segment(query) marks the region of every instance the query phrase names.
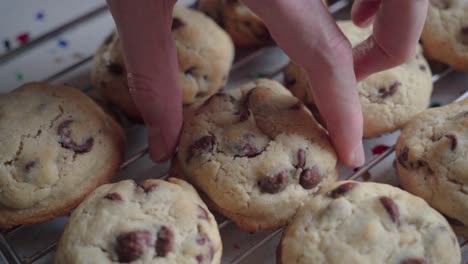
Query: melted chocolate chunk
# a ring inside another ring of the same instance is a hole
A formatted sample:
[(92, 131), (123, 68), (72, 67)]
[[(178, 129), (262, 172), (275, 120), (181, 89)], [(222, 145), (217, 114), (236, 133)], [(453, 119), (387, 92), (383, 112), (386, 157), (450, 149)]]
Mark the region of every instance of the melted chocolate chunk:
[(28, 162), (25, 166), (25, 171), (28, 172), (34, 167), (35, 167), (36, 163), (36, 161), (32, 161)]
[(278, 173), (271, 177), (264, 177), (259, 180), (258, 183), (259, 188), (262, 193), (267, 193), (274, 194), (279, 192), (286, 188), (289, 179), (287, 173), (284, 171)]
[(379, 91), (379, 95), (381, 98), (385, 98), (393, 95), (398, 91), (398, 87), (402, 85), (401, 84), (399, 81), (396, 81), (387, 88), (379, 88), (378, 93)]
[(394, 201), (394, 200), (389, 197), (385, 196), (384, 196), (380, 198), (380, 201), (388, 213), (393, 222), (398, 225), (400, 224), (400, 215), (399, 211), (398, 206)]
[(322, 176), (317, 166), (313, 166), (312, 168), (304, 170), (301, 174), (300, 176), (299, 183), (303, 188), (307, 190), (312, 189), (318, 185), (321, 181)]
[(461, 39), (461, 41), (464, 45), (468, 45), (468, 26), (463, 27), (460, 31)]
[(92, 148), (94, 143), (94, 138), (91, 137), (87, 139), (84, 143), (80, 145), (73, 141), (72, 137), (71, 139), (71, 135), (72, 129), (71, 131), (70, 126), (74, 121), (72, 120), (64, 120), (58, 127), (57, 134), (58, 132), (59, 138), (60, 136), (59, 142), (63, 148), (69, 149), (73, 151), (77, 154), (81, 154), (89, 152)]
[(198, 205), (199, 211), (199, 213), (197, 217), (200, 219), (207, 220), (209, 220), (209, 215), (207, 211), (207, 210), (200, 205)]
[(402, 261), (401, 260), (401, 264), (428, 264), (428, 263), (425, 259), (421, 258), (409, 258), (407, 259), (406, 259)]
[(357, 186), (357, 183), (353, 182), (349, 182), (342, 184), (336, 188), (330, 191), (327, 195), (332, 198), (335, 199), (345, 195), (345, 194), (351, 190), (356, 186)]
[(171, 30), (173, 31), (179, 29), (181, 27), (185, 26), (185, 22), (180, 19), (176, 17), (173, 17), (172, 21)]
[(204, 259), (203, 255), (198, 255), (197, 254), (196, 259), (198, 263), (202, 263)]
[(109, 72), (110, 73), (114, 75), (120, 76), (124, 74), (124, 69), (122, 65), (112, 62), (108, 64), (107, 65), (107, 69)]
[(421, 64), (420, 66), (419, 64), (419, 69), (422, 71), (426, 71), (426, 66)]
[(172, 250), (174, 242), (174, 237), (173, 233), (169, 228), (165, 226), (161, 226), (161, 227), (157, 235), (157, 238), (155, 248), (156, 252), (156, 256), (161, 257), (165, 257)]
[(249, 109), (246, 109), (240, 112), (239, 121), (242, 122), (243, 122), (249, 119), (251, 115), (251, 113)]
[(203, 136), (203, 137), (196, 141), (190, 146), (189, 151), (187, 158), (187, 163), (194, 156), (201, 155), (199, 154), (212, 152), (216, 143), (216, 139), (214, 135), (206, 135), (208, 136)]
[(409, 148), (406, 146), (405, 146), (398, 155), (397, 158), (398, 162), (404, 167), (407, 168), (406, 162), (408, 161), (409, 155)]
[(123, 200), (120, 194), (115, 192), (111, 193), (109, 193), (105, 196), (103, 197), (106, 199), (112, 200), (115, 201), (121, 201)]
[(122, 234), (117, 237), (117, 242), (116, 251), (118, 258), (119, 262), (124, 263), (132, 262), (138, 259), (143, 254), (145, 249), (153, 246), (153, 241), (151, 232), (144, 230), (139, 231), (135, 231)]
[(196, 240), (197, 244), (201, 245), (205, 245), (206, 243), (210, 242), (210, 240), (206, 234), (204, 233), (200, 233), (197, 238)]
[(297, 158), (298, 162), (295, 166), (296, 169), (302, 168), (300, 169), (304, 168), (306, 162), (305, 157), (305, 151), (303, 149), (299, 149), (297, 153)]
[(457, 136), (453, 134), (448, 134), (444, 136), (444, 137), (448, 138), (451, 142), (451, 147), (450, 147), (453, 152), (457, 147), (458, 143), (458, 141)]
[(193, 66), (184, 71), (184, 74), (189, 75), (194, 75), (194, 74), (197, 69), (195, 66)]
[(440, 9), (448, 9), (450, 5), (449, 4), (449, 0), (430, 0), (430, 3), (436, 7)]

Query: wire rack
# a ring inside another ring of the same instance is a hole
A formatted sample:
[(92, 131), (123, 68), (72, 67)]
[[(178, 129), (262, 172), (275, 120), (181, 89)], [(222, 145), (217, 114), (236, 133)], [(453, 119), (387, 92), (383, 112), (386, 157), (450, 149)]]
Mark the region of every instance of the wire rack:
[[(27, 255), (23, 256), (17, 253), (18, 247), (13, 246), (10, 242), (22, 230), (26, 228), (25, 226), (18, 226), (11, 229), (0, 231), (0, 251), (3, 255), (4, 260), (8, 263), (30, 263), (43, 262), (45, 256), (52, 254), (56, 248), (57, 238), (45, 244), (36, 245), (37, 250)], [(96, 9), (50, 31), (27, 44), (4, 55), (0, 56), (0, 63), (12, 59), (16, 56), (48, 39), (53, 37), (60, 33), (73, 27), (79, 26), (80, 23), (105, 12), (107, 7), (101, 6)], [(245, 262), (249, 257), (268, 243), (278, 239), (283, 230), (283, 228), (273, 231), (264, 232), (262, 236), (254, 242), (248, 245), (248, 248), (240, 252), (236, 252), (230, 260), (222, 262), (237, 264)], [(343, 177), (341, 179), (356, 180), (367, 174), (369, 170), (373, 168), (391, 155), (394, 151), (394, 146), (393, 146), (375, 157), (349, 175)], [(231, 71), (235, 71), (247, 64), (262, 56), (267, 50), (267, 48), (262, 48), (251, 52), (237, 59), (233, 66)], [(78, 62), (44, 79), (44, 81), (52, 82), (84, 65), (88, 64), (92, 61), (92, 56), (87, 56)], [(147, 156), (148, 152), (148, 147), (146, 146), (136, 151), (126, 159), (121, 166), (121, 170), (124, 171), (133, 164)], [(330, 12), (335, 15), (341, 12), (346, 12), (349, 8), (351, 0), (338, 0), (329, 6)], [(454, 71), (450, 68), (446, 68), (433, 75), (433, 83), (438, 82)], [(221, 231), (229, 226), (233, 226), (233, 222), (221, 216), (216, 215), (218, 226)], [(285, 65), (280, 65), (264, 77), (279, 79)], [(460, 239), (460, 246), (463, 252), (468, 249), (467, 240)], [(127, 124), (125, 129), (129, 130), (133, 128), (136, 124)], [(468, 97), (468, 92), (465, 92), (459, 99)], [(159, 178), (163, 178), (168, 177), (164, 174), (160, 174)], [(242, 231), (237, 231), (232, 234), (237, 235)], [(83, 91), (88, 92), (92, 89), (88, 88)], [(3, 258), (0, 254), (0, 264)], [(269, 252), (270, 255), (274, 255), (274, 252)], [(27, 236), (22, 239), (28, 240)], [(223, 235), (223, 242), (225, 238)]]

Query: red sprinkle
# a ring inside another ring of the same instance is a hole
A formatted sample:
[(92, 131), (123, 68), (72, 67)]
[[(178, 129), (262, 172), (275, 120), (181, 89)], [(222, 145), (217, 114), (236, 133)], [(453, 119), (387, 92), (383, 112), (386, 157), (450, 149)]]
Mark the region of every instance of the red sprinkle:
[(372, 148), (372, 153), (373, 155), (377, 155), (381, 154), (390, 148), (389, 146), (383, 145), (377, 145)]
[(25, 33), (22, 33), (18, 35), (17, 36), (16, 38), (17, 42), (20, 42), (18, 43), (23, 44), (29, 41), (29, 33), (23, 32)]

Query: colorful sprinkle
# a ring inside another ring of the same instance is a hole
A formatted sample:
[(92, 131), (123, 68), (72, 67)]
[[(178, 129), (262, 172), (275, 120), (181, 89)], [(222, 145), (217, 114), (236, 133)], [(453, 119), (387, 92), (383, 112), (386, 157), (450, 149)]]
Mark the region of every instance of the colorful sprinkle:
[(22, 34), (17, 35), (16, 40), (21, 44), (23, 44), (29, 41), (29, 33), (25, 32), (24, 33), (20, 33)]
[(19, 81), (23, 81), (24, 80), (24, 76), (22, 72), (17, 72), (16, 75), (17, 80)]
[(66, 48), (68, 46), (68, 42), (65, 40), (61, 39), (57, 41), (59, 42), (57, 43), (59, 47), (64, 48)]
[(11, 50), (11, 45), (9, 40), (4, 40), (4, 46), (7, 51)]
[(374, 146), (372, 149), (372, 153), (373, 155), (377, 155), (381, 154), (390, 148), (389, 146), (381, 144), (381, 145)]
[(45, 15), (43, 11), (40, 11), (36, 13), (36, 20), (40, 20), (41, 21), (44, 19)]
[(440, 107), (441, 105), (441, 104), (437, 102), (433, 102), (430, 106), (432, 108), (436, 107)]

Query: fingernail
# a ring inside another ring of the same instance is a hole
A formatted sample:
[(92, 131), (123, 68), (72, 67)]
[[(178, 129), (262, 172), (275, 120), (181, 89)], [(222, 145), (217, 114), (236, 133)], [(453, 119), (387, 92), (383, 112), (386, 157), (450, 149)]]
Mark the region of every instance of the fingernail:
[(353, 167), (359, 167), (363, 165), (365, 161), (365, 156), (363, 147), (362, 143), (361, 143), (356, 146), (351, 154), (350, 158), (350, 162), (352, 166)]
[(169, 148), (168, 142), (166, 141), (161, 129), (158, 127), (152, 127), (148, 129), (148, 134), (150, 149), (150, 157), (153, 161), (158, 162), (162, 162), (168, 160), (173, 154), (172, 150), (170, 149)]

